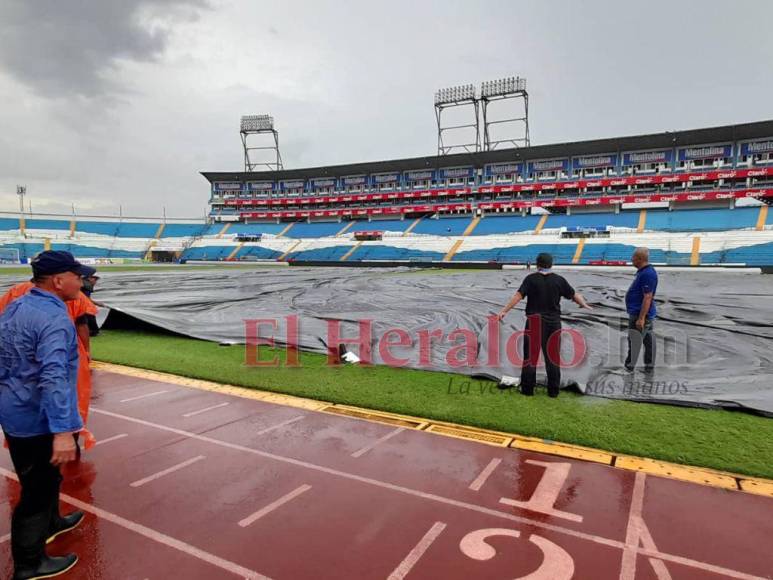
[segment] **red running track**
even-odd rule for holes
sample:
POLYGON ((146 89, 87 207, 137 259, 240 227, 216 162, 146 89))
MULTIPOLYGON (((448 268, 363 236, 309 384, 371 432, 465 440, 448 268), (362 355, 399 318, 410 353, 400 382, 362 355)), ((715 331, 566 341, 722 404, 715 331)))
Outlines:
MULTIPOLYGON (((549 580, 770 578, 773 573, 773 499, 650 476, 601 465, 453 439, 429 433, 98 371, 90 426, 101 443, 65 470, 62 510, 78 508, 88 512, 84 525, 49 545, 50 554, 76 551, 81 562, 63 578, 133 580, 262 578, 285 579, 446 579, 467 578, 549 580)), ((1 462, 0 543, 4 578, 11 575, 9 541, 10 509, 20 492, 6 451, 1 462)))

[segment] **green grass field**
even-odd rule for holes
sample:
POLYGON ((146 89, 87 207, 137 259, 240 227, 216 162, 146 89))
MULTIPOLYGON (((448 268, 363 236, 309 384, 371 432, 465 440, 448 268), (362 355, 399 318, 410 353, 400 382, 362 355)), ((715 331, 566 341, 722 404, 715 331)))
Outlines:
POLYGON ((621 401, 564 393, 557 399, 549 399, 541 388, 535 397, 527 398, 511 390, 499 392, 494 383, 476 381, 452 374, 377 366, 365 367, 353 365, 328 367, 324 355, 301 353, 299 369, 284 367, 283 352, 262 348, 260 359, 268 361, 278 356, 279 365, 271 368, 246 367, 244 346, 224 347, 214 343, 159 333, 108 329, 92 340, 93 359, 241 386, 488 428, 599 448, 611 451, 724 470, 773 479, 773 421, 767 418, 731 411, 699 409, 621 401))

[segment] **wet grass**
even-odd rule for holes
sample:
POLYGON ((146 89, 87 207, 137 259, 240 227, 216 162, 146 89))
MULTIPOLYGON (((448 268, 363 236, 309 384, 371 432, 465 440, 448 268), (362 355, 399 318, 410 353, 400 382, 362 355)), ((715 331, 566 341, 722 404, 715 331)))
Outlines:
POLYGON ((244 346, 223 347, 215 343, 160 333, 125 330, 106 330, 92 341, 94 359, 235 385, 459 423, 594 447, 611 451, 758 476, 773 478, 773 420, 743 413, 611 400, 566 393, 551 400, 541 388, 533 398, 524 397, 512 390, 499 391, 493 383, 445 373, 374 366, 328 366, 324 355, 300 352, 300 367, 285 367, 284 351, 262 348, 258 360, 271 361, 276 357, 278 364, 272 367, 246 367, 244 346))

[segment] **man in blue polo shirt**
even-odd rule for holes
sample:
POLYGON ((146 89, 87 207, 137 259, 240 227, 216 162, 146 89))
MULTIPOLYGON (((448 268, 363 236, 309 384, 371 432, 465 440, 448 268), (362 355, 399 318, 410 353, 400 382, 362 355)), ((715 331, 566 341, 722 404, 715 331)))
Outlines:
POLYGON ((72 568, 78 560, 74 554, 50 558, 45 551, 45 544, 56 536, 77 526, 83 519, 83 512, 75 512, 63 517, 58 513, 61 476, 59 466, 76 458, 76 447, 74 436, 83 426, 78 410, 77 391, 78 351, 76 331, 64 302, 77 298, 82 284, 83 267, 69 252, 45 251, 32 260, 34 289, 10 304, 0 318, 0 421, 21 487, 21 497, 12 515, 11 548, 14 564, 14 580, 27 580, 57 576, 72 568))
POLYGON ((625 363, 625 368, 629 371, 633 371, 637 363, 641 349, 644 344, 644 359, 645 371, 650 372, 654 369, 655 361, 655 343, 653 331, 653 321, 656 316, 656 307, 654 299, 657 290, 658 276, 654 268, 649 262, 649 250, 644 247, 639 247, 633 252, 632 263, 638 270, 625 298, 626 308, 628 315, 628 353, 625 363))

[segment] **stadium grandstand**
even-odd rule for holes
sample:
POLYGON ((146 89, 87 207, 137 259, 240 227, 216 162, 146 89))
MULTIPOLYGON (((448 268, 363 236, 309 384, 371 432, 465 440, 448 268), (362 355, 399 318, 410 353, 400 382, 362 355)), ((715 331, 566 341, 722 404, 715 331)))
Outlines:
POLYGON ((211 185, 209 223, 106 219, 6 214, 0 218, 0 248, 3 261, 25 261, 44 248, 65 249, 79 257, 109 260, 190 261, 274 261, 316 263, 444 262, 449 263, 525 263, 544 250, 553 254, 558 264, 619 264, 628 261, 634 246, 649 246, 655 264, 773 266, 773 215, 767 211, 773 199, 773 120, 746 124, 638 136, 296 170, 202 173, 211 185))

